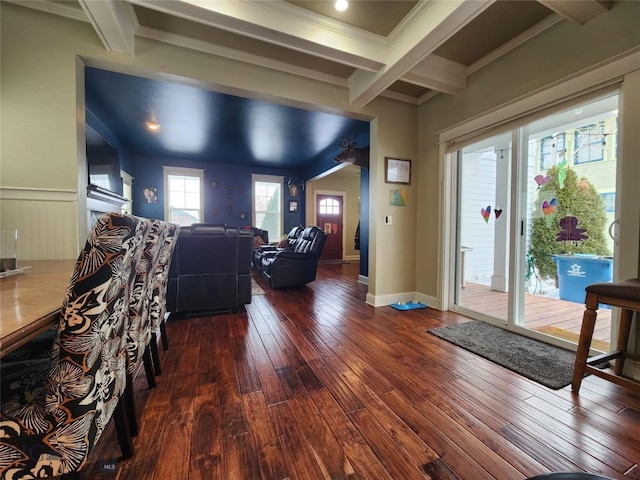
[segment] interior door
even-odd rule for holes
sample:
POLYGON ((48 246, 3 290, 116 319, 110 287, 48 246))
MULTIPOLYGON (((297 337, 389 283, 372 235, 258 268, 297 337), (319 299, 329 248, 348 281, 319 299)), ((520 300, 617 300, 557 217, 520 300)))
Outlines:
POLYGON ((341 260, 343 257, 343 245, 342 241, 343 231, 343 197, 339 195, 331 195, 319 194, 317 196, 316 213, 318 226, 322 229, 326 235, 326 240, 320 260, 341 260))

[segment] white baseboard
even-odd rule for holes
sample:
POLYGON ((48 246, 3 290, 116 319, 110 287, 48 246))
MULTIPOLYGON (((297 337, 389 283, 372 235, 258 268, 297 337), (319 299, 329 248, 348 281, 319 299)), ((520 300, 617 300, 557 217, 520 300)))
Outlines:
POLYGON ((368 276, 360 275, 358 277, 358 282, 364 284, 364 285, 368 285, 369 281, 368 276))
POLYGON ((359 261, 360 259, 360 255, 345 255, 343 259, 346 261, 359 261))
POLYGON ((376 296, 371 294, 367 294, 366 299, 366 303, 375 307, 386 306, 393 303, 413 301, 419 301, 432 308, 441 310, 441 303, 436 298, 415 292, 406 292, 404 293, 400 293, 376 296))

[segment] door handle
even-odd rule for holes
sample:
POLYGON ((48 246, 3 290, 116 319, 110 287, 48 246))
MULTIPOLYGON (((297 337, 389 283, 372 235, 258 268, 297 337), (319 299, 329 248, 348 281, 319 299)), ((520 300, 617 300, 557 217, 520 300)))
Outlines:
POLYGON ((618 238, 619 236, 616 228, 614 232, 614 226, 620 224, 620 219, 616 219, 610 223, 608 230, 608 233, 611 238, 614 242, 616 244, 618 244, 618 238))

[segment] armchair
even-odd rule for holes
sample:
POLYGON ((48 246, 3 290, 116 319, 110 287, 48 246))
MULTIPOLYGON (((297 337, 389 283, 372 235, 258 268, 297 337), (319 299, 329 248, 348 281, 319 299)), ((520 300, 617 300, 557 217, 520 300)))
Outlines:
POLYGON ((264 255, 261 260, 261 274, 268 279, 271 288, 282 288, 300 286, 315 280, 318 262, 320 256, 326 240, 326 235, 318 226, 310 226, 305 228, 291 251, 281 251, 271 255, 264 255))
POLYGON ((300 239, 303 231, 303 226, 294 226, 289 232, 287 236, 287 246, 282 247, 275 245, 263 245, 253 251, 252 264, 260 271, 262 267, 262 259, 265 255, 267 256, 276 254, 278 252, 287 250, 290 251, 294 250, 296 242, 300 239))

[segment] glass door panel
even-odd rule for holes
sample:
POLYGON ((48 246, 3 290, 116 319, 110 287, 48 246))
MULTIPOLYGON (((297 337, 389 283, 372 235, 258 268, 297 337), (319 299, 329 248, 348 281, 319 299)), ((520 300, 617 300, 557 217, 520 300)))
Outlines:
MULTIPOLYGON (((577 342, 584 309, 585 287, 592 283, 612 280, 614 243, 608 231, 616 217, 615 212, 617 153, 618 95, 613 95, 587 104, 562 111, 536 121, 526 127, 526 157, 520 162, 521 170, 526 175, 525 200, 522 213, 525 234, 523 239, 526 258, 524 264, 524 315, 516 317, 516 324, 572 342, 577 342)), ((611 311, 601 309, 598 315, 598 329, 593 347, 606 351, 609 345, 611 311)))
POLYGON ((510 203, 512 150, 511 132, 496 136, 468 146, 458 152, 458 173, 457 262, 455 305, 479 317, 504 323, 508 320, 509 302, 509 236, 511 231, 508 212, 510 203))

